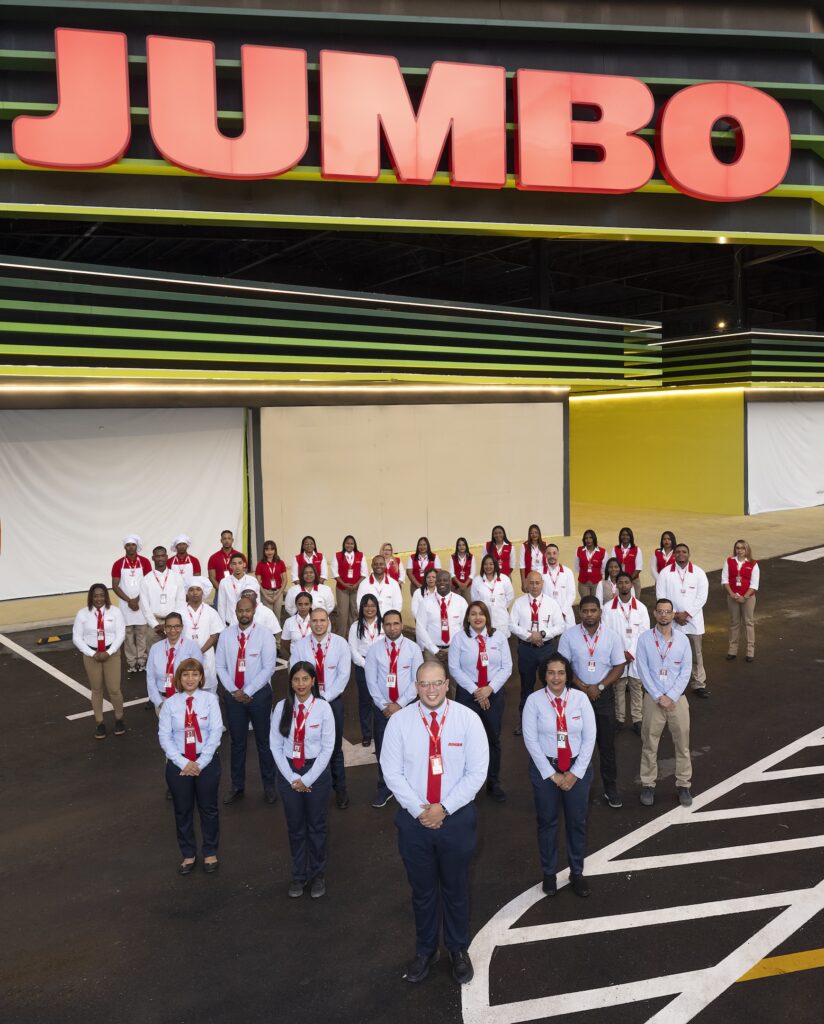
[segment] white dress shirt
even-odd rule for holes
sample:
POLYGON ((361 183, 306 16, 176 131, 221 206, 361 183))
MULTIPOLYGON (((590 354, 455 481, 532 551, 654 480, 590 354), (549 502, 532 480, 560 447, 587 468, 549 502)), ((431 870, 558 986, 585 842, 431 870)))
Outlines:
POLYGON ((153 644, 148 653, 146 668, 147 690, 148 697, 156 707, 160 706, 165 699, 166 685, 166 671, 168 652, 174 649, 174 657, 172 671, 175 672, 181 661, 192 658, 203 665, 204 657, 198 644, 192 640, 184 639, 181 634, 181 637, 174 646, 167 640, 153 644))
POLYGON ((435 590, 429 591, 424 591, 420 588, 416 586, 411 598, 411 609, 413 620, 417 622, 417 618, 420 605, 424 598, 437 592, 435 590))
MULTIPOLYGON (((542 778, 546 780, 555 773, 555 768, 548 762, 550 757, 557 760, 557 715, 548 686, 532 693, 527 699, 522 716, 522 730, 524 743, 531 758, 542 778)), ((580 780, 585 774, 591 761, 596 738, 596 720, 591 700, 579 689, 565 689, 561 695, 562 702, 566 701, 565 716, 570 754, 576 760, 569 771, 580 780)))
POLYGON ((186 706, 188 695, 193 697, 192 709, 197 716, 202 740, 195 738, 196 762, 202 771, 212 760, 220 744, 223 731, 223 724, 219 700, 215 694, 199 689, 191 695, 179 691, 164 702, 160 712, 158 730, 159 742, 167 758, 182 770, 189 762, 184 755, 186 706))
MULTIPOLYGON (((469 694, 473 694, 479 688, 478 679, 479 670, 477 666, 480 647, 478 640, 479 634, 470 626, 470 635, 463 629, 456 633, 450 645, 448 659, 450 677, 469 694)), ((496 630, 490 638, 485 628, 481 634, 484 638, 488 660, 487 671, 487 684, 496 693, 502 690, 512 673, 512 662, 508 639, 502 632, 496 630)))
MULTIPOLYGON (((479 716, 473 710, 446 699, 436 711, 440 730, 440 748, 443 771, 441 778, 441 804, 448 813, 452 814, 471 802, 486 780, 489 762, 489 745, 479 716)), ((384 734, 380 762, 385 782, 399 803, 415 818, 419 817, 427 802, 430 739, 426 724, 430 722, 430 710, 416 701, 390 717, 384 734)))
POLYGON ((377 640, 383 636, 383 632, 376 618, 371 625, 364 620, 364 628, 362 637, 358 637, 357 632, 359 624, 357 620, 351 624, 348 636, 348 642, 353 664, 361 668, 365 666, 365 659, 369 649, 377 640))
POLYGON ((260 601, 260 585, 255 576, 246 573, 239 580, 233 575, 222 578, 219 583, 217 601, 217 611, 223 621, 228 625, 235 625, 237 621, 235 610, 237 603, 245 590, 253 590, 260 601))
POLYGON ((514 598, 514 591, 510 578, 503 573, 490 583, 486 576, 478 576, 473 580, 471 590, 471 597, 473 601, 482 601, 489 610, 494 630, 503 630, 508 637, 510 632, 509 608, 514 598))
POLYGON ((310 618, 309 614, 304 620, 296 613, 287 618, 283 624, 282 635, 282 640, 293 643, 309 635, 310 631, 310 618))
POLYGON ((282 633, 281 627, 274 612, 263 604, 258 602, 255 611, 253 621, 261 628, 268 630, 275 637, 282 633))
MULTIPOLYGON (((422 650, 427 650, 436 655, 445 646, 442 641, 441 626, 441 596, 436 593, 427 596, 420 602, 416 623, 416 640, 422 650)), ((468 605, 465 599, 459 595, 450 592, 445 598, 450 635, 450 639, 463 628, 463 624, 468 605)))
POLYGON ((575 575, 571 568, 559 563, 555 566, 548 566, 548 573, 543 575, 544 583, 544 593, 555 600, 560 607, 567 626, 574 624, 574 615, 572 608, 577 596, 577 589, 575 575))
MULTIPOLYGON (((538 628, 544 635, 544 643, 562 634, 567 627, 561 606, 544 592, 534 599, 538 604, 538 628)), ((532 607, 533 597, 528 594, 516 599, 510 613, 510 631, 520 640, 527 641, 532 633, 532 607)))
POLYGON ((280 732, 280 721, 286 701, 282 700, 277 703, 271 718, 270 735, 270 747, 279 772, 290 783, 300 780, 308 787, 312 786, 329 764, 334 749, 335 737, 335 728, 333 712, 327 701, 310 696, 304 704, 308 707, 304 735, 304 756, 307 761, 314 759, 313 765, 302 775, 293 769, 290 763, 294 748, 295 716, 301 702, 295 699, 289 734, 283 737, 280 732))
MULTIPOLYGON (((760 568, 757 562, 755 563, 752 570, 750 581, 748 589, 758 590, 760 583, 760 568)), ((722 568, 721 581, 721 585, 730 584, 729 575, 729 563, 725 560, 722 568)), ((748 560, 746 559, 739 559, 736 555, 735 560, 739 568, 748 560)))
MULTIPOLYGON (((82 608, 77 612, 73 626, 72 638, 75 646, 82 654, 91 657, 98 651, 98 618, 97 609, 82 608)), ((114 654, 119 650, 125 639, 125 621, 119 607, 102 608, 103 616, 104 640, 108 654, 114 654)))
MULTIPOLYGON (((203 602, 196 611, 188 603, 183 613, 183 637, 195 642, 201 650, 203 646, 213 635, 222 633, 225 626, 216 610, 211 606, 203 602)), ((217 677, 215 665, 215 647, 202 654, 204 673, 204 690, 214 693, 217 689, 217 677)))
POLYGON ((357 594, 357 604, 359 609, 363 598, 368 594, 375 596, 382 617, 388 610, 402 611, 403 597, 399 584, 393 579, 384 573, 384 579, 379 582, 370 574, 359 583, 357 594))
POLYGON ((617 585, 607 578, 598 582, 595 595, 602 607, 613 599, 618 594, 617 585))
POLYGON ((312 608, 322 607, 331 615, 336 607, 336 600, 331 589, 325 584, 318 584, 308 590, 304 590, 300 584, 293 584, 286 592, 283 605, 290 616, 296 613, 296 598, 303 592, 310 594, 312 598, 312 608))
MULTIPOLYGON (((366 656, 364 669, 368 690, 376 707, 382 711, 390 702, 389 691, 387 679, 389 671, 391 643, 384 635, 381 641, 371 645, 366 656)), ((417 692, 415 683, 417 670, 424 660, 420 648, 410 640, 402 635, 395 643, 398 656, 396 667, 398 694, 398 704, 403 707, 417 699, 417 692)))
POLYGON ((671 642, 665 639, 657 628, 645 631, 639 639, 636 654, 638 676, 644 688, 656 702, 662 696, 666 696, 675 702, 681 697, 687 687, 692 671, 692 651, 688 640, 684 632, 677 630, 673 624, 671 642))
POLYGON ((674 610, 678 612, 686 611, 690 617, 684 627, 673 621, 673 627, 686 633, 700 635, 704 633, 704 624, 703 609, 708 597, 708 581, 705 572, 691 562, 682 570, 674 561, 670 567, 660 573, 656 585, 656 598, 667 598, 672 601, 674 610))
POLYGON ((627 664, 622 676, 638 678, 638 669, 635 660, 638 637, 650 628, 650 617, 646 606, 634 596, 625 604, 617 595, 603 607, 602 620, 606 626, 619 636, 626 652, 632 655, 633 660, 627 664))
POLYGON ((153 628, 157 626, 159 618, 163 618, 173 610, 182 614, 185 606, 185 590, 180 576, 167 568, 161 573, 154 569, 143 577, 140 586, 140 610, 148 625, 153 628))
POLYGON ((229 627, 222 632, 218 641, 216 656, 216 667, 219 680, 223 687, 231 694, 237 690, 235 683, 235 673, 239 648, 239 633, 244 632, 246 637, 245 648, 245 666, 243 691, 250 697, 269 684, 276 667, 276 648, 273 634, 252 623, 248 630, 241 631, 238 626, 229 627))
POLYGON ((342 695, 349 680, 351 672, 351 654, 348 642, 338 635, 328 632, 319 643, 313 634, 292 644, 290 654, 290 669, 297 661, 305 661, 317 666, 315 652, 319 645, 323 649, 324 663, 324 684, 318 680, 321 695, 326 701, 331 701, 342 695))

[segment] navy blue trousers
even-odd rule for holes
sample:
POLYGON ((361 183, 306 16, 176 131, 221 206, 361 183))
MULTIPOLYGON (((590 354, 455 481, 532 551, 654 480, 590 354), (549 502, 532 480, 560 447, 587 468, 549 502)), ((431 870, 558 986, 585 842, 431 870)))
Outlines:
POLYGON ((373 733, 377 762, 378 782, 376 791, 384 797, 388 795, 389 790, 385 783, 380 763, 380 757, 383 739, 388 720, 384 716, 382 711, 373 703, 374 712, 373 733))
POLYGON ((367 686, 364 667, 354 665, 354 672, 358 690, 358 708, 362 740, 371 740, 373 736, 373 711, 376 718, 380 713, 375 707, 367 686))
POLYGON ((557 650, 558 638, 554 638, 540 647, 519 640, 517 654, 520 685, 519 716, 521 716, 527 699, 535 689, 538 668, 541 662, 546 660, 557 650))
POLYGON ((272 710, 272 686, 268 684, 253 695, 249 704, 243 704, 234 699, 227 690, 223 693, 228 727, 231 740, 231 785, 233 790, 244 790, 246 773, 246 751, 249 721, 251 722, 257 747, 261 776, 264 788, 272 788, 275 783, 275 765, 269 742, 270 721, 272 710))
MULTIPOLYGON (((328 766, 314 782, 310 793, 298 793, 293 790, 289 781, 277 772, 277 788, 281 798, 285 814, 292 862, 292 873, 295 880, 305 882, 319 875, 325 874, 327 866, 328 816, 328 804, 331 787, 331 774, 328 766)), ((301 769, 295 769, 297 774, 304 775, 315 762, 311 758, 301 769)))
POLYGON ((335 743, 330 763, 332 786, 337 793, 346 792, 347 788, 342 747, 344 720, 344 710, 342 695, 328 702, 333 714, 335 729, 335 743))
POLYGON ((470 913, 469 876, 470 862, 476 846, 476 813, 474 804, 470 803, 446 818, 439 829, 426 828, 403 808, 399 808, 395 821, 398 831, 399 849, 412 890, 412 900, 416 930, 416 955, 427 957, 439 948, 439 934, 442 922, 444 943, 449 952, 465 950, 469 947, 469 921, 470 913))
POLYGON ((543 780, 530 757, 529 766, 529 776, 532 784, 537 823, 538 845, 543 874, 555 876, 557 869, 558 839, 558 818, 560 807, 563 806, 567 856, 571 874, 582 875, 586 851, 588 799, 593 773, 591 763, 585 774, 570 791, 565 792, 558 788, 551 779, 543 780))
POLYGON ((503 689, 490 695, 490 706, 488 710, 482 710, 476 700, 460 684, 456 688, 456 698, 457 702, 474 711, 480 718, 488 740, 490 757, 486 783, 489 786, 500 783, 501 749, 501 731, 505 705, 505 693, 503 689))
POLYGON ((199 813, 202 836, 202 852, 204 857, 215 855, 218 849, 219 835, 218 793, 221 774, 220 758, 216 754, 198 776, 181 776, 179 767, 167 759, 165 774, 167 785, 172 795, 178 844, 183 858, 196 857, 197 849, 194 828, 194 808, 196 803, 199 813))
POLYGON ((615 706, 614 687, 610 685, 593 704, 596 720, 596 739, 599 755, 601 777, 605 792, 616 788, 617 770, 615 747, 615 706))

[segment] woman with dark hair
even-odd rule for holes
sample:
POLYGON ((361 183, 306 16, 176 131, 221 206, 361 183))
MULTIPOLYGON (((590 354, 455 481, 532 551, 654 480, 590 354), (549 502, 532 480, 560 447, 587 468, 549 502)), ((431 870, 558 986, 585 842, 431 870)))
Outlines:
POLYGON ((481 572, 472 583, 471 598, 475 601, 482 601, 489 610, 493 627, 508 637, 510 633, 509 608, 514 598, 514 592, 510 578, 499 571, 499 567, 493 554, 486 554, 481 561, 481 572))
POLYGON ((362 579, 369 575, 363 554, 358 548, 356 539, 351 535, 347 535, 343 538, 341 550, 336 553, 331 563, 333 576, 336 582, 336 630, 342 637, 348 637, 350 627, 358 615, 357 591, 362 579))
POLYGON ((578 582, 579 597, 595 596, 597 586, 602 577, 602 569, 606 554, 606 549, 599 547, 596 532, 590 529, 584 531, 581 544, 577 550, 575 562, 575 570, 578 582))
POLYGON ((530 571, 536 571, 546 576, 548 569, 546 554, 546 544, 543 540, 540 526, 534 523, 529 526, 526 540, 521 547, 520 558, 519 562, 522 591, 526 592, 526 578, 530 571))
POLYGON ((271 540, 266 540, 263 545, 262 555, 254 570, 254 574, 261 588, 260 593, 262 603, 277 615, 278 624, 282 624, 284 585, 287 572, 287 567, 284 561, 280 558, 276 543, 271 540))
POLYGON ((500 783, 501 747, 500 737, 505 704, 504 686, 512 674, 512 660, 508 641, 503 632, 495 630, 488 607, 483 601, 477 600, 470 603, 465 614, 463 629, 455 633, 450 644, 448 658, 449 676, 456 682, 456 700, 479 715, 489 742, 490 756, 486 785, 487 793, 498 802, 504 802, 506 797, 500 783))
POLYGON ((618 542, 613 551, 621 566, 621 570, 629 575, 633 582, 633 589, 636 597, 639 597, 641 592, 640 573, 643 567, 643 557, 640 548, 636 545, 633 530, 628 527, 624 527, 619 530, 618 542))
POLYGON ((91 700, 96 726, 95 739, 104 740, 107 734, 103 716, 103 690, 105 686, 115 713, 115 735, 123 735, 126 731, 123 715, 123 699, 121 689, 121 666, 120 649, 125 639, 125 621, 119 608, 111 605, 109 591, 105 584, 95 583, 90 588, 87 595, 87 606, 76 613, 72 636, 74 645, 82 653, 84 667, 91 692, 91 700))
POLYGON ((325 894, 325 875, 327 864, 328 806, 331 789, 330 761, 335 743, 335 729, 333 713, 328 703, 320 698, 315 666, 311 662, 298 661, 289 669, 289 687, 287 697, 276 705, 271 719, 270 746, 278 770, 277 783, 285 814, 292 860, 293 877, 288 890, 289 897, 297 898, 303 895, 307 882, 311 882, 310 896, 317 899, 325 894))
POLYGON ((437 569, 431 567, 424 575, 424 581, 422 586, 414 589, 411 602, 411 610, 414 621, 417 619, 418 610, 422 601, 427 595, 436 593, 437 569))
POLYGON ((319 583, 324 583, 328 575, 328 569, 326 561, 322 553, 318 551, 315 540, 312 536, 308 535, 301 540, 300 550, 293 560, 292 567, 292 576, 293 582, 299 579, 302 568, 306 565, 313 565, 316 571, 319 583))
POLYGON ((509 540, 505 528, 501 525, 497 525, 492 528, 491 539, 486 543, 485 552, 494 556, 500 573, 510 577, 514 567, 513 546, 509 540))
POLYGON ((469 543, 465 537, 458 537, 455 544, 455 548, 450 558, 450 567, 452 578, 452 590, 468 601, 472 598, 470 593, 475 572, 475 559, 469 547, 469 543))
POLYGON ((370 746, 373 734, 373 711, 374 705, 367 686, 365 674, 365 659, 369 649, 383 634, 382 621, 377 597, 372 594, 365 594, 361 600, 357 618, 352 624, 348 633, 348 639, 358 690, 358 698, 359 718, 362 735, 362 746, 370 746))
POLYGON ((167 785, 173 801, 178 842, 183 859, 178 868, 180 875, 191 874, 196 864, 197 850, 194 829, 194 808, 197 803, 200 819, 205 873, 215 873, 219 866, 217 855, 219 835, 218 794, 221 770, 218 753, 223 727, 219 698, 214 694, 204 690, 204 670, 200 661, 190 658, 180 661, 174 676, 174 694, 163 702, 159 716, 158 739, 167 758, 165 774, 167 785))
POLYGON ((410 593, 423 586, 425 573, 431 568, 441 569, 440 557, 432 551, 429 540, 425 535, 418 539, 415 552, 409 557, 407 565, 407 572, 410 583, 410 593))
POLYGON ((726 560, 722 570, 721 583, 726 593, 729 616, 728 649, 726 660, 733 660, 737 657, 741 624, 743 619, 746 641, 746 661, 751 663, 754 659, 755 634, 754 629, 754 612, 757 594, 760 584, 760 568, 752 553, 749 543, 745 540, 739 539, 734 544, 732 555, 726 560))
POLYGON ((537 818, 538 845, 543 874, 543 890, 549 897, 557 893, 558 815, 563 804, 570 883, 574 893, 582 897, 589 896, 589 888, 583 874, 587 832, 588 797, 593 774, 591 762, 596 736, 595 716, 590 699, 580 690, 573 688, 573 670, 568 658, 556 653, 550 656, 539 668, 539 678, 545 686, 528 697, 523 711, 522 722, 523 740, 530 756, 529 771, 537 818))
POLYGON ((614 598, 617 594, 617 577, 622 570, 620 560, 614 557, 610 557, 606 562, 604 568, 604 578, 598 582, 595 592, 595 595, 602 607, 614 598))
POLYGON ((670 567, 674 556, 674 550, 677 543, 675 534, 671 531, 664 531, 661 535, 659 546, 654 553, 651 567, 652 573, 656 583, 659 575, 665 568, 670 567))
POLYGON ((336 606, 335 599, 330 587, 319 580, 317 571, 312 563, 303 566, 299 573, 297 581, 287 590, 284 601, 284 607, 289 616, 294 615, 296 610, 296 599, 300 593, 309 593, 312 598, 312 608, 324 607, 330 616, 336 606))

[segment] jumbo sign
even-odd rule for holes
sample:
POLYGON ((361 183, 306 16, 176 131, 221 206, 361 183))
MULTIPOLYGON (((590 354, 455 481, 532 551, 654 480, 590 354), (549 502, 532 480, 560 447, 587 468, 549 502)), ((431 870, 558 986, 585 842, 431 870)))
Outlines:
MULTIPOLYGON (((628 77, 519 69, 514 76, 515 185, 522 190, 607 194, 631 193, 649 182, 657 162, 667 182, 689 197, 720 202, 741 201, 764 194, 781 183, 789 163, 791 143, 788 120, 778 101, 758 89, 734 83, 699 83, 676 92, 657 113, 654 148, 636 133, 654 118, 654 98, 646 84, 628 77), (737 147, 731 163, 717 159, 710 134, 718 121, 730 124, 737 147), (597 120, 576 120, 575 106, 594 109, 597 120), (597 160, 576 160, 576 146, 596 152, 597 160)), ((321 177, 334 180, 373 181, 379 176, 381 131, 398 181, 420 185, 431 184, 445 146, 449 146, 451 184, 458 187, 502 188, 506 181, 506 75, 503 67, 444 62, 432 64, 418 110, 414 109, 397 59, 387 56, 323 50, 319 58, 321 177)), ((307 54, 304 50, 251 44, 241 47, 244 131, 238 138, 225 137, 218 128, 214 43, 150 35, 146 42, 150 132, 156 149, 170 163, 197 174, 228 179, 259 179, 279 176, 299 164, 308 146, 307 54)), ((12 125, 15 154, 27 164, 68 170, 99 168, 118 162, 128 149, 131 131, 127 39, 122 33, 61 29, 55 32, 58 102, 55 112, 45 117, 19 116, 12 125)))

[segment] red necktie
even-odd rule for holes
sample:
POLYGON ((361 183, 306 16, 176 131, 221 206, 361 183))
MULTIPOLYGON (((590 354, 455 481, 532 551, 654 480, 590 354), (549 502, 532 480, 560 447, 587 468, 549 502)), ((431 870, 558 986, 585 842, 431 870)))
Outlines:
POLYGON ((189 761, 195 761, 197 758, 197 753, 196 740, 202 742, 202 737, 197 716, 193 709, 193 697, 189 696, 186 700, 186 710, 184 724, 184 757, 189 761))
POLYGON ((104 617, 102 609, 97 609, 97 652, 105 652, 106 648, 105 641, 105 636, 104 617))
POLYGON ((390 702, 397 703, 399 698, 399 691, 397 675, 397 666, 399 654, 394 641, 391 644, 391 650, 389 654, 389 675, 392 679, 388 687, 388 693, 390 702))
POLYGON ((448 645, 450 642, 450 633, 448 617, 448 610, 446 602, 444 598, 441 598, 440 606, 441 616, 441 641, 444 646, 448 645))
POLYGON ((531 605, 532 611, 531 621, 533 625, 537 626, 539 622, 539 607, 537 599, 533 598, 531 605))
POLYGON ((293 739, 293 765, 296 769, 304 766, 305 762, 305 752, 304 748, 305 740, 305 727, 306 713, 304 704, 300 703, 298 709, 293 739), (300 751, 296 757, 295 751, 300 751))
POLYGON ((166 681, 165 697, 168 698, 175 694, 174 679, 175 648, 169 645, 167 650, 166 673, 166 681))
POLYGON ((441 796, 441 782, 442 774, 433 774, 433 757, 440 757, 440 750, 439 735, 440 729, 437 719, 437 714, 434 710, 431 714, 432 723, 428 733, 430 738, 427 783, 427 802, 431 804, 439 803, 441 796))
POLYGON ((238 650, 235 669, 235 685, 237 689, 243 689, 245 682, 245 656, 246 636, 242 631, 238 633, 238 650))
POLYGON ((322 692, 325 688, 325 655, 323 649, 319 643, 314 650, 314 654, 316 665, 317 681, 322 692))
MULTIPOLYGON (((557 748, 557 755, 558 771, 565 772, 569 770, 571 766, 571 751, 569 741, 569 737, 567 736, 566 746, 562 748, 557 748)), ((555 698, 556 716, 556 731, 562 731, 566 732, 566 721, 562 702, 560 697, 555 698)))
POLYGON ((477 635, 478 647, 478 657, 476 665, 478 672, 478 688, 485 687, 488 685, 488 671, 486 649, 486 645, 483 635, 477 635))

